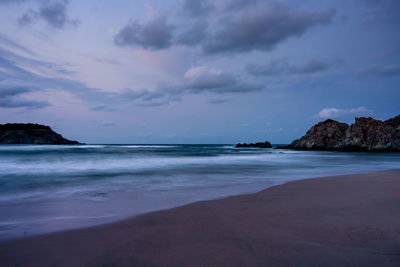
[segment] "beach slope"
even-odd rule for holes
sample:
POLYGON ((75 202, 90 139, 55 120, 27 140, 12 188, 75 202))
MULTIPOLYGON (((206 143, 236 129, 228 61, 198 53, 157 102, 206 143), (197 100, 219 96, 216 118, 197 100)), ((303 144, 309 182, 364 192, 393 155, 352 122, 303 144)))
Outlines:
POLYGON ((273 187, 257 193, 216 200, 198 202, 169 210, 154 212, 111 224, 8 241, 0 242, 0 266, 400 266, 400 171, 388 172, 330 177, 301 180, 273 187))

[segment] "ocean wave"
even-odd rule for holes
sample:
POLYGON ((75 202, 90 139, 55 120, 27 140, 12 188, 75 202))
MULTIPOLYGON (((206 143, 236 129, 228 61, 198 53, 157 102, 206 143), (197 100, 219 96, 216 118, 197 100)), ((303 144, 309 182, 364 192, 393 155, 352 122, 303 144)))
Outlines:
MULTIPOLYGON (((2 172, 1 176, 13 174, 40 174, 85 173, 108 172, 134 170, 159 169, 166 168, 175 168, 180 166, 195 165, 214 165, 237 164, 241 165, 250 163, 275 162, 279 163, 284 155, 278 153, 276 154, 258 154, 218 155, 210 157, 201 157, 197 156, 187 157, 169 157, 141 155, 135 156, 130 155, 126 157, 122 156, 116 157, 109 157, 102 155, 95 157, 89 157, 83 156, 79 157, 65 157, 55 158, 33 159, 25 161, 10 158, 0 161, 0 168, 2 172)), ((285 162, 292 161, 296 161, 296 158, 287 158, 285 162)))
MULTIPOLYGON (((26 199, 40 197, 44 195, 55 196, 65 196, 87 192, 105 192, 123 190, 131 188, 138 189, 157 189, 167 190, 173 188, 183 188, 207 186, 213 186, 236 183, 243 183, 281 176, 301 176, 313 174, 338 173, 343 170, 349 172, 353 170, 378 170, 399 168, 399 155, 386 154, 322 152, 318 151, 287 151, 254 149, 250 150, 242 149, 238 150, 226 145, 215 146, 123 145, 85 145, 80 147, 78 152, 62 151, 56 152, 52 151, 54 146, 37 147, 46 150, 40 153, 33 152, 25 153, 5 153, 0 150, 0 201, 17 198, 26 199), (147 147, 153 148, 148 152, 147 147)), ((35 150, 36 146, 24 146, 35 150)), ((76 146, 60 146, 70 148, 76 146)))
POLYGON ((127 148, 175 148, 179 146, 171 145, 119 145, 116 147, 127 148))
POLYGON ((9 152, 28 151, 52 151, 57 150, 76 149, 97 148, 102 148, 107 147, 104 145, 0 145, 0 152, 5 152, 5 151, 9 152))

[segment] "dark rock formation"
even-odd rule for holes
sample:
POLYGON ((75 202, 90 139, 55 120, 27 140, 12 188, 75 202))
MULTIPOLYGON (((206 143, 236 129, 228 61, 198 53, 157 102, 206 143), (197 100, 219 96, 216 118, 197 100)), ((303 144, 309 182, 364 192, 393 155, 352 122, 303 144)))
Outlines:
POLYGON ((329 119, 323 122, 320 122, 307 131, 307 134, 301 138, 293 141, 289 146, 295 149, 325 150, 339 150, 346 135, 346 131, 348 127, 347 123, 342 123, 329 119))
POLYGON ((11 124, 0 124, 0 144, 66 144, 71 145, 80 143, 76 141, 71 141, 62 137, 61 135, 55 132, 48 126, 36 124, 26 124, 15 123, 11 124))
POLYGON ((400 151, 400 114, 394 118, 384 121, 385 122, 368 117, 355 118, 355 123, 349 126, 345 123, 341 123, 330 119, 315 125, 308 131, 305 136, 295 140, 289 145, 285 147, 276 147, 282 149, 311 150, 353 151, 400 151))
POLYGON ((263 142, 260 142, 247 144, 245 143, 241 144, 241 143, 236 144, 236 146, 234 147, 241 148, 251 147, 264 148, 272 148, 272 145, 267 141, 263 142))

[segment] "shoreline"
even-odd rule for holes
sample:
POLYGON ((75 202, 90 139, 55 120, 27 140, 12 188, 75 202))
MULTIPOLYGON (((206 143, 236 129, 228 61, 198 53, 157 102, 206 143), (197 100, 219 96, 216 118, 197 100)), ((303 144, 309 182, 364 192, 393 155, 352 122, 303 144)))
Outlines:
MULTIPOLYGON (((160 211, 164 211, 192 204, 197 202, 218 200, 243 195, 255 194, 275 186, 283 185, 291 182, 309 179, 317 179, 326 177, 359 174, 361 173, 353 173, 332 174, 325 176, 320 176, 316 175, 310 176, 303 175, 296 178, 290 177, 292 178, 283 179, 286 181, 273 182, 270 184, 258 184, 246 185, 246 190, 238 190, 236 186, 226 186, 223 188, 230 188, 227 193, 219 194, 206 197, 196 197, 197 199, 188 201, 186 200, 178 200, 177 203, 172 204, 167 201, 168 204, 164 204, 158 203, 158 207, 143 211, 129 214, 109 216, 105 217, 98 217, 95 222, 93 218, 90 223, 86 218, 81 219, 81 223, 77 222, 72 223, 68 220, 58 220, 51 224, 40 224, 41 228, 46 230, 37 231, 32 233, 32 229, 26 228, 23 233, 14 234, 7 237, 0 237, 0 242, 10 241, 20 239, 68 231, 83 229, 115 223, 151 213, 160 211)), ((130 207, 137 210, 140 205, 147 204, 147 201, 142 201, 145 196, 141 196, 141 202, 130 207)), ((396 171, 400 169, 387 169, 389 170, 379 171, 377 170, 360 174, 365 174, 384 172, 396 171)), ((129 209, 129 206, 117 201, 114 206, 124 205, 124 209, 129 209)), ((79 207, 79 200, 76 200, 72 206, 79 207)), ((32 206, 24 207, 28 210, 35 207, 32 206)), ((121 198, 127 200, 130 204, 128 197, 126 196, 121 198)), ((117 193, 119 199, 121 200, 120 194, 117 193)), ((214 188, 208 188, 210 191, 214 190, 214 188)), ((204 190, 201 194, 207 194, 204 190)), ((193 195, 193 192, 188 193, 193 195)))
POLYGON ((54 265, 62 266, 83 265, 95 266, 102 265, 159 265, 174 266, 190 265, 227 266, 231 265, 260 266, 267 263, 280 266, 295 265, 323 265, 327 266, 360 264, 396 266, 400 259, 400 193, 400 170, 387 172, 378 172, 363 174, 332 176, 297 180, 274 186, 255 193, 227 197, 219 199, 200 201, 169 209, 151 212, 107 224, 9 240, 0 241, 0 261, 6 266, 23 265, 45 266, 54 265))

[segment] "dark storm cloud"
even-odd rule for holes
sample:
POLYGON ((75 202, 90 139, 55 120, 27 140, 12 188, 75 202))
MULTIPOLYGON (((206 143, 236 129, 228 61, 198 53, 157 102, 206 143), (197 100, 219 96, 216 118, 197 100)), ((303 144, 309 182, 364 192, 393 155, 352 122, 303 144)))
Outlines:
POLYGON ((67 14, 67 6, 69 2, 65 0, 63 1, 47 1, 42 3, 38 11, 33 10, 29 10, 18 19, 18 23, 23 26, 30 24, 39 19, 43 19, 49 25, 55 28, 60 28, 58 29, 64 28, 67 24, 74 25, 78 24, 78 20, 70 20, 67 14))
POLYGON ((299 37, 311 28, 316 26, 329 24, 335 13, 334 9, 323 12, 292 12, 287 9, 280 6, 264 5, 258 5, 253 8, 248 9, 236 16, 226 18, 220 21, 219 26, 214 35, 205 42, 203 46, 204 52, 210 54, 233 52, 246 52, 256 50, 268 51, 273 49, 279 43, 291 37, 299 37))
POLYGON ((323 61, 321 60, 313 59, 302 65, 294 65, 290 64, 286 61, 272 61, 269 63, 264 65, 260 64, 249 64, 246 68, 249 73, 253 75, 260 76, 268 76, 287 75, 300 74, 298 75, 307 74, 311 74, 325 71, 329 69, 332 65, 332 63, 323 61))
POLYGON ((207 14, 212 11, 214 7, 210 4, 208 0, 184 0, 183 4, 183 8, 185 12, 187 12, 188 15, 193 16, 197 16, 207 14))
POLYGON ((182 33, 182 34, 178 35, 177 40, 178 43, 190 46, 194 46, 200 44, 206 37, 206 31, 208 27, 208 23, 205 21, 198 21, 191 27, 187 30, 182 33))
POLYGON ((385 65, 383 66, 376 66, 366 67, 361 69, 357 71, 357 76, 362 77, 367 77, 371 76, 380 77, 387 77, 400 75, 400 65, 385 65))
POLYGON ((146 23, 141 23, 136 20, 130 22, 116 35, 114 40, 115 44, 122 46, 139 46, 146 49, 150 49, 155 50, 162 49, 170 47, 172 42, 172 38, 171 27, 168 25, 165 17, 160 17, 155 19, 151 20, 146 23))

